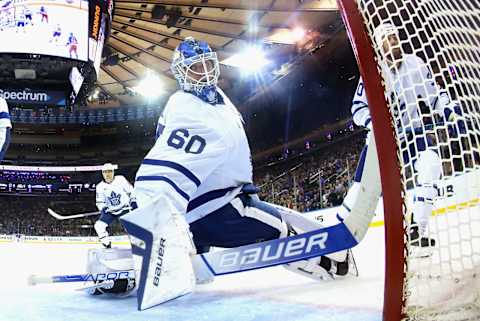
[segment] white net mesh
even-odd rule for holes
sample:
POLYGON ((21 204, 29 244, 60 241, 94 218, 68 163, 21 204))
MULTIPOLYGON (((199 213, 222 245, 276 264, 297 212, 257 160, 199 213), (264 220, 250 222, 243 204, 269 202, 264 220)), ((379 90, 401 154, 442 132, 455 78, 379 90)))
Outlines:
POLYGON ((374 48, 379 72, 384 80, 385 94, 396 132, 403 187, 406 191, 405 204, 408 211, 405 215, 406 276, 404 294, 404 310, 408 320, 480 320, 480 145, 480 2, 471 0, 419 0, 415 1, 393 0, 356 0, 374 48))

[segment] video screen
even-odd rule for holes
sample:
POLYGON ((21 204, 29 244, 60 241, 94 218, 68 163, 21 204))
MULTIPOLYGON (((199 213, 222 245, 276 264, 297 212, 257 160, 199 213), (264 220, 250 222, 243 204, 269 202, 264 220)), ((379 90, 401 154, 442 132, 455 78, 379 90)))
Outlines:
POLYGON ((76 0, 27 0, 23 1, 13 0, 0 0, 0 38, 2 43, 0 47, 0 53, 28 53, 64 57, 84 61, 88 60, 88 1, 76 0))

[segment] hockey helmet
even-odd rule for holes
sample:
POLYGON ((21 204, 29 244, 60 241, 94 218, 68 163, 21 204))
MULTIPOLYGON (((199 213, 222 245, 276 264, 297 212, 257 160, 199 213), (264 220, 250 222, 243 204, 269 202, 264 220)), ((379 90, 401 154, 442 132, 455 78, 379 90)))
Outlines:
POLYGON ((217 85, 220 72, 219 64, 217 56, 206 42, 200 40, 196 40, 192 37, 186 37, 177 47, 174 52, 171 67, 171 69, 181 89, 192 94, 209 103, 213 104, 217 103, 217 85))
POLYGON ((390 35, 396 35, 399 40, 399 35, 398 30, 395 25, 389 22, 385 22, 376 27, 374 33, 374 39, 375 43, 378 48, 382 48, 384 39, 388 37, 390 35))
POLYGON ((109 163, 105 163, 102 167, 102 172, 109 171, 114 171, 115 167, 113 164, 109 163))

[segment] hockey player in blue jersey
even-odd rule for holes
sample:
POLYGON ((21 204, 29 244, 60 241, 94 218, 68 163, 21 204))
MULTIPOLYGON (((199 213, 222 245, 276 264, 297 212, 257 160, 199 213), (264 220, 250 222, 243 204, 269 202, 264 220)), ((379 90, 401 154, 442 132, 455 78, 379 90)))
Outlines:
POLYGON ((0 163, 5 156, 7 150, 10 143, 11 138, 11 131, 12 125, 10 120, 10 116, 7 103, 4 98, 0 97, 0 163))
MULTIPOLYGON (((398 126, 397 130, 401 145, 404 164, 413 168, 418 183, 414 189, 412 225, 410 231, 410 244, 422 248, 435 247, 436 240, 428 236, 428 222, 433 210, 433 198, 437 196, 436 182, 442 177, 442 164, 435 138, 429 135, 426 129, 435 130, 434 119, 426 119, 422 115, 424 109, 430 115, 435 115, 442 119, 441 123, 447 123, 450 131, 453 127, 460 128, 465 124, 454 125, 456 117, 461 115, 460 107, 451 101, 446 91, 438 87, 429 68, 421 58, 413 54, 407 54, 402 52, 397 28, 391 23, 383 23, 376 28, 374 35, 375 44, 384 57, 380 64, 385 80, 385 86, 389 96, 392 97, 392 105, 398 109, 398 126)), ((362 79, 360 80, 352 102, 352 113, 355 124, 366 128, 371 132, 372 128, 370 113, 362 79)), ((360 186, 358 182, 362 176, 363 162, 368 146, 365 146, 360 158, 354 181, 338 213, 338 218, 342 220, 347 217, 355 200, 360 186)))
MULTIPOLYGON (((257 207, 252 206, 250 200, 253 192, 251 154, 241 115, 225 94, 217 85, 219 74, 219 63, 215 52, 204 42, 188 37, 175 50, 171 69, 181 88, 169 98, 158 124, 156 143, 144 159, 137 173, 133 192, 137 200, 138 208, 120 219, 130 236, 138 287, 138 308, 142 310, 191 292, 197 282, 208 282, 213 276, 203 272, 207 269, 191 261, 191 254, 207 252, 212 246, 230 248, 286 236, 290 233, 285 221, 257 207)), ((306 276, 322 279, 324 275, 345 275, 349 269, 346 251, 338 261, 323 257, 288 264, 287 268, 306 276)))

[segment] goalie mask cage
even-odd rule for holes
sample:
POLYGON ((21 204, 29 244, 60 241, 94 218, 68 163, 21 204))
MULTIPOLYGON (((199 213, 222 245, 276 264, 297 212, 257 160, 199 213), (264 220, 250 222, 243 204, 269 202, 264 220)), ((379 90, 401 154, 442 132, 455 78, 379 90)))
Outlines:
MULTIPOLYGON (((358 62, 369 104, 379 160, 384 203, 386 255, 384 305, 383 319, 387 321, 408 320, 480 320, 480 173, 480 0, 337 0, 358 62), (421 58, 432 72, 437 87, 446 91, 456 112, 447 120, 442 110, 435 112, 424 103, 433 97, 417 97, 418 119, 409 119, 403 115, 400 102, 408 92, 417 89, 406 87, 404 82, 394 82, 392 91, 385 88, 388 84, 384 49, 375 44, 375 30, 388 22, 397 30, 401 57, 410 54, 421 58), (437 192, 432 198, 433 210, 428 222, 428 236, 436 240, 435 246, 428 248, 428 256, 418 257, 418 247, 413 246, 410 236, 413 191, 419 188, 418 172, 414 166, 415 158, 422 149, 417 143, 418 134, 428 138, 431 147, 441 158, 441 176, 433 182, 437 192), (414 121, 422 131, 406 133, 414 121)), ((390 59, 403 59, 391 54, 390 59)))

